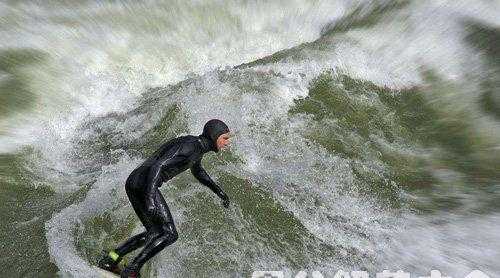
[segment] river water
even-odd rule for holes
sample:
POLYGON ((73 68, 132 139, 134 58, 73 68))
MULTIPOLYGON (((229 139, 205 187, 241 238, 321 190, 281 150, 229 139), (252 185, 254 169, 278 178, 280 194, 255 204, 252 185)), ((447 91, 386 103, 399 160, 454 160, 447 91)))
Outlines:
POLYGON ((0 5, 0 241, 2 270, 8 277, 93 277, 90 268, 100 253, 143 229, 125 197, 124 182, 130 172, 163 142, 178 135, 200 134, 206 119, 222 118, 235 133, 230 150, 205 156, 204 167, 233 200, 230 209, 224 210, 216 197, 186 172, 172 179, 161 189, 172 211, 180 237, 145 266, 144 277, 249 277, 254 270, 281 270, 290 278, 302 270, 332 277, 338 270, 375 272, 400 269, 418 276, 429 276, 432 269, 456 278, 478 269, 495 278, 500 272, 500 1, 434 1, 303 1, 167 1, 3 1, 0 5))

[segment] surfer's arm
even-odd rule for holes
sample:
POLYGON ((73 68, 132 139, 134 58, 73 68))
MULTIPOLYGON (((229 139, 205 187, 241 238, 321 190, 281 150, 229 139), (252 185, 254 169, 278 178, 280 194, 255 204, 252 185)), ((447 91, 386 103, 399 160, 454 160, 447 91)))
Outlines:
POLYGON ((194 177, 201 183, 206 186, 219 197, 223 199, 227 198, 226 194, 224 192, 211 178, 204 169, 201 164, 201 160, 196 161, 190 169, 190 170, 194 177))

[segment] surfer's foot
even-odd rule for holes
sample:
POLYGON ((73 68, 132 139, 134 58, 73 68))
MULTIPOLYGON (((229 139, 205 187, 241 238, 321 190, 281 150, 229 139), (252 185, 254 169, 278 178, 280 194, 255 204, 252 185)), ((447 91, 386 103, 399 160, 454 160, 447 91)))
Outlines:
POLYGON ((132 268, 126 267, 125 267, 121 273, 121 274, 120 278, 140 278, 140 276, 139 271, 136 270, 132 268))
POLYGON ((109 252, 103 251, 103 255, 99 261, 98 263, 98 267, 105 270, 119 275, 121 274, 121 270, 118 265, 120 261, 119 255, 112 251, 109 252))

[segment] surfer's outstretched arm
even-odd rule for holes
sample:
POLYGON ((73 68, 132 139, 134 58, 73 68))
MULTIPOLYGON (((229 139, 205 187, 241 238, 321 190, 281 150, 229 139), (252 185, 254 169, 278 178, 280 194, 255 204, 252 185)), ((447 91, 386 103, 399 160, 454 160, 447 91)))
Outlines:
POLYGON ((192 167, 190 168, 191 172, 196 179, 201 183, 206 186, 212 191, 219 197, 223 200, 223 204, 226 209, 229 205, 229 199, 227 195, 225 193, 210 177, 204 169, 201 164, 201 160, 198 160, 198 161, 194 163, 192 167))

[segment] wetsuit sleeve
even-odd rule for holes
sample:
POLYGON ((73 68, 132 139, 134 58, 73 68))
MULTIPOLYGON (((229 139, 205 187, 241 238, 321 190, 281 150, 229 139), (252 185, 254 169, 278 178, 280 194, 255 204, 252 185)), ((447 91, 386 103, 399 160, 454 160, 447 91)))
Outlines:
POLYGON ((148 175, 145 188, 146 202, 146 206, 148 210, 153 209, 154 205, 154 200, 155 190, 159 185, 163 181, 161 175, 162 169, 170 167, 183 162, 186 158, 183 156, 178 155, 179 149, 172 156, 163 158, 155 162, 155 164, 151 166, 148 175))
POLYGON ((198 161, 194 163, 192 167, 190 168, 191 172, 196 179, 201 183, 209 188, 218 196, 222 198, 225 194, 223 190, 214 182, 203 168, 201 164, 201 160, 198 160, 198 161))

